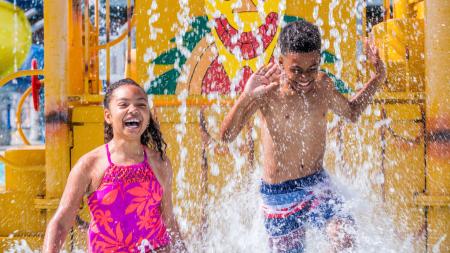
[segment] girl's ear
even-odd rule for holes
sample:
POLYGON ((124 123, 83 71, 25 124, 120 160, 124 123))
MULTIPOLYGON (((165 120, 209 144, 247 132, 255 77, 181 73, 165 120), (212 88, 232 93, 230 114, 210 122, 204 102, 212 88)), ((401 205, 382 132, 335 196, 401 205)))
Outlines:
POLYGON ((111 116, 111 114, 109 110, 110 109, 106 109, 105 107, 104 112, 104 118, 105 122, 111 125, 112 123, 111 116))

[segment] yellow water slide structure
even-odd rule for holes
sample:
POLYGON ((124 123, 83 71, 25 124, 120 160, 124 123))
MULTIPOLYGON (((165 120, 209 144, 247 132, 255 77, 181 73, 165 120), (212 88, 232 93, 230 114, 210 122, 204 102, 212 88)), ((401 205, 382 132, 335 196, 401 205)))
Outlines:
MULTIPOLYGON (((205 33, 193 44, 180 44, 179 30, 189 31, 212 19, 208 0, 186 2, 155 0, 127 1, 127 29, 113 40, 110 34, 110 2, 71 0, 68 1, 44 1, 45 59, 44 70, 13 73, 11 59, 6 62, 0 47, 0 86, 17 76, 43 74, 45 79, 45 146, 25 145, 8 149, 0 159, 5 165, 5 189, 0 192, 0 251, 4 251, 25 240, 31 249, 41 248, 46 225, 57 207, 70 169, 83 154, 103 143, 102 86, 110 84, 111 48, 122 40, 127 40, 126 75, 132 77, 149 89, 156 77, 165 77, 163 85, 170 82, 171 73, 181 74, 169 88, 174 92, 151 94, 151 103, 169 147, 167 151, 177 174, 181 170, 184 174, 181 184, 174 183, 174 203, 181 208, 190 228, 186 233, 188 238, 201 235, 208 222, 206 205, 227 182, 235 166, 250 168, 258 161, 259 151, 258 141, 249 126, 244 132, 242 141, 231 148, 215 141, 218 130, 211 119, 221 120, 234 99, 233 95, 213 96, 202 93, 202 80, 211 66, 215 66, 214 57, 223 57, 223 72, 231 78, 244 65, 254 69, 255 62, 235 61, 233 54, 228 54, 218 31, 212 29, 199 30, 205 33), (170 58, 159 57, 179 46, 185 45, 189 52, 184 54, 183 71, 175 72, 180 61, 170 63, 170 58), (105 8, 106 42, 101 44, 101 32, 100 11, 105 8), (101 64, 100 53, 105 55, 106 75, 101 77, 99 68, 101 64), (233 149, 245 158, 242 165, 233 159, 233 149), (177 19, 183 16, 199 23, 182 24, 177 19), (129 38, 135 29, 135 46, 129 38)), ((368 156, 355 145, 362 142, 373 150, 376 158, 371 174, 384 176, 383 183, 370 186, 384 199, 387 208, 404 233, 415 235, 415 252, 450 252, 450 238, 446 235, 450 230, 450 110, 449 106, 450 78, 447 69, 450 41, 450 2, 438 0, 395 0, 385 2, 386 15, 384 20, 372 29, 388 69, 387 83, 374 100, 371 110, 381 112, 364 115, 357 127, 365 130, 363 136, 355 137, 353 127, 341 121, 329 132, 329 138, 343 144, 343 158, 356 170, 368 156), (372 128, 375 122, 388 122, 377 129, 372 128)), ((344 63, 325 62, 324 69, 339 73, 339 77, 350 84, 369 79, 369 70, 357 62, 357 46, 367 34, 357 32, 358 17, 351 10, 360 0, 342 0, 338 6, 331 0, 322 0, 319 6, 315 0, 286 1, 286 8, 279 10, 279 0, 256 1, 246 0, 249 4, 264 4, 263 9, 267 12, 272 11, 287 21, 300 18, 320 23, 329 52, 344 63), (346 25, 336 24, 345 19, 346 25), (345 39, 334 35, 344 34, 345 39)), ((85 202, 80 207, 80 214, 66 242, 66 249, 86 248, 83 221, 90 221, 85 202)), ((240 10, 244 24, 242 29, 247 29, 245 20, 259 21, 252 14, 253 9, 240 10)), ((222 1, 224 5, 214 5, 225 15, 234 11, 228 7, 235 1, 222 1)), ((260 61, 268 62, 275 45, 269 43, 260 61)), ((0 1, 1 28, 10 8, 0 1)), ((337 160, 334 154, 327 154, 327 168, 333 168, 337 160)), ((19 37, 22 44, 30 43, 27 36, 19 37)), ((0 33, 2 40, 10 43, 7 37, 0 33)), ((365 15, 362 15, 362 25, 365 31, 365 15)), ((273 35, 276 42, 279 30, 273 35)), ((349 87, 355 91, 360 87, 349 87)))
POLYGON ((2 43, 0 47, 0 77, 4 76, 18 69, 25 59, 31 45, 31 27, 24 13, 21 9, 6 1, 0 1, 0 19, 2 23, 0 32, 2 37, 2 43))

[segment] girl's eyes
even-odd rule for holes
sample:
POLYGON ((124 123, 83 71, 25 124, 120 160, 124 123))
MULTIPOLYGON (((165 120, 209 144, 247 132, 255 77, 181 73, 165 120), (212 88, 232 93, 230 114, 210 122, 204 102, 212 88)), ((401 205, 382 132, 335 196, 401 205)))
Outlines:
MULTIPOLYGON (((124 103, 120 103, 119 105, 118 103, 118 107, 123 108, 125 108, 129 106, 129 104, 124 103)), ((141 103, 143 104, 139 104, 135 105, 138 107, 145 108, 147 107, 147 104, 141 103)))

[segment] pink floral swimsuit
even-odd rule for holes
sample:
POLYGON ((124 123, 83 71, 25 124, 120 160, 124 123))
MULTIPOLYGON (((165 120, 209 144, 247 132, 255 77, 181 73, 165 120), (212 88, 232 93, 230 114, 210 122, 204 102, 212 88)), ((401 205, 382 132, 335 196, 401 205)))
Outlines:
POLYGON ((152 170, 147 160, 147 155, 144 148, 144 161, 135 165, 123 166, 114 164, 111 160, 108 144, 106 144, 106 150, 109 163, 99 188, 88 197, 88 203, 91 215, 91 221, 88 232, 89 240, 89 252, 149 252, 168 245, 170 241, 160 210, 163 193, 163 189, 152 170))

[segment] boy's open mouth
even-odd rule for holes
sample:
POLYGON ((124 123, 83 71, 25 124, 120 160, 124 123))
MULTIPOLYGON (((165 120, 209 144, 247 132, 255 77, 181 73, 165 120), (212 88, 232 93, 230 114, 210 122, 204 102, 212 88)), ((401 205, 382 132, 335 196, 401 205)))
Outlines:
POLYGON ((141 124, 141 121, 140 120, 135 118, 130 118, 132 119, 128 119, 124 121, 124 123, 125 127, 135 129, 135 128, 139 128, 141 124))
POLYGON ((299 86, 303 88, 310 86, 312 82, 312 80, 310 81, 302 82, 298 81, 297 84, 301 85, 299 86))
POLYGON ((295 83, 293 83, 292 87, 295 91, 296 90, 300 91, 309 90, 310 86, 312 85, 314 80, 309 81, 303 82, 299 81, 295 81, 295 83))

